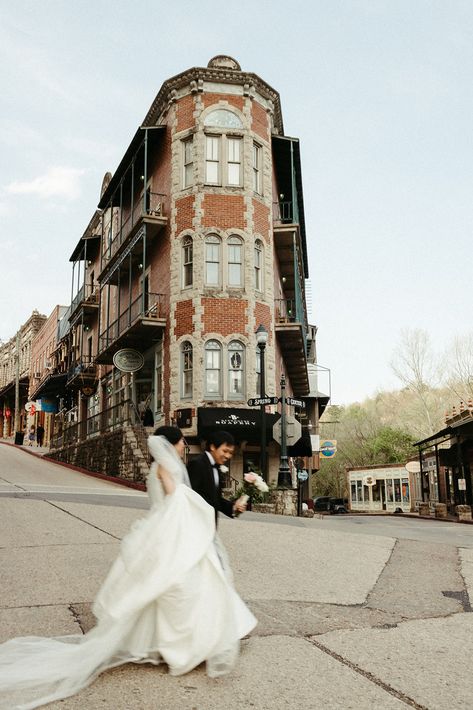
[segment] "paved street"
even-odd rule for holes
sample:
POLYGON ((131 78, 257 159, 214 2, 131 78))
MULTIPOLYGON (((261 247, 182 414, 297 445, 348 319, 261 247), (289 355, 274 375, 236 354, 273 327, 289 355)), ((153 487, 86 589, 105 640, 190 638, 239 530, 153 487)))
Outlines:
MULTIPOLYGON (((470 708, 473 703, 473 683, 467 661, 473 652, 473 620, 470 603, 473 592, 473 526, 403 518, 339 516, 309 519, 293 519, 249 513, 235 521, 221 520, 221 533, 232 560, 237 588, 260 621, 252 635, 243 641, 240 662, 231 676, 209 681, 202 667, 179 679, 168 676, 163 668, 126 666, 106 673, 79 695, 48 707, 55 708, 124 708, 178 710, 324 708, 470 708)), ((16 635, 56 635, 86 631, 94 623, 89 607, 129 525, 147 509, 147 495, 43 461, 20 449, 0 444, 0 562, 1 566, 0 641, 16 635)))

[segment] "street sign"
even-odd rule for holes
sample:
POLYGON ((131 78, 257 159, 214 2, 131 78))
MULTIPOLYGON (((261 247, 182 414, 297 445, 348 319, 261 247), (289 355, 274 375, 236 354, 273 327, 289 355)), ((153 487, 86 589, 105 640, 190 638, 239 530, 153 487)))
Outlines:
POLYGON ((337 444, 336 440, 327 440, 322 442, 320 448, 320 453, 326 458, 331 458, 335 456, 336 451, 337 447, 336 444, 337 444))
POLYGON ((274 405, 279 401, 277 397, 273 397, 267 396, 269 397, 257 398, 252 398, 247 401, 248 406, 253 406, 274 405))
POLYGON ((458 481, 458 490, 462 491, 466 491, 466 479, 463 478, 459 478, 458 481))
POLYGON ((286 397, 286 403, 291 406, 299 407, 304 409, 306 405, 304 401, 299 399, 296 399, 292 397, 286 397))
POLYGON ((303 482, 307 480, 309 476, 308 471, 304 469, 298 471, 297 476, 299 481, 303 482))
MULTIPOLYGON (((291 445, 300 439, 301 435, 301 426, 300 422, 296 420, 293 416, 286 416, 286 437, 287 445, 291 445)), ((273 438, 281 445, 281 418, 273 426, 273 438)))

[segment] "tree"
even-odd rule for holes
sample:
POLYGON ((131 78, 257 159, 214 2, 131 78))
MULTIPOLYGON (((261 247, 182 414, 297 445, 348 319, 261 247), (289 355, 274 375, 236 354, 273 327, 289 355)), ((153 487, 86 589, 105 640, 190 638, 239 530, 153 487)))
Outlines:
POLYGON ((467 402, 468 400, 473 399, 473 332, 464 336, 459 336, 455 338, 447 353, 446 383, 449 390, 461 401, 467 402))

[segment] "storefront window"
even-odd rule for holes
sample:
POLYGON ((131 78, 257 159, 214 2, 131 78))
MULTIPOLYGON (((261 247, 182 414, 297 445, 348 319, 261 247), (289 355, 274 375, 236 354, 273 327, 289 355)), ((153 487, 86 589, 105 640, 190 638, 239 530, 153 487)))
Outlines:
POLYGON ((393 483, 392 479, 387 479, 386 482, 387 502, 393 502, 394 500, 394 496, 393 483))
POLYGON ((401 502, 401 483, 399 479, 394 479, 395 502, 401 502))
POLYGON ((356 502, 357 500, 357 491, 356 482, 352 482, 351 485, 351 498, 353 502, 356 502))
POLYGON ((362 492, 362 482, 363 481, 360 480, 356 481, 357 493, 357 500, 358 502, 362 502, 363 501, 362 492))
POLYGON ((381 484, 378 480, 375 485, 372 488, 372 500, 375 501, 379 501, 381 500, 380 487, 381 484))
POLYGON ((409 503, 410 496, 409 491, 409 483, 408 479, 402 479, 402 502, 405 503, 409 503))

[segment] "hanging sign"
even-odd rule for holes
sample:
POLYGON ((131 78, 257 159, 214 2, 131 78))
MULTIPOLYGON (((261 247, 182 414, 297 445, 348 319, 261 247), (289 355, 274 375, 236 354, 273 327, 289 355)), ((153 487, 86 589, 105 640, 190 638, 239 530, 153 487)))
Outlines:
POLYGON ((377 479, 373 476, 371 475, 367 475, 363 477, 363 485, 367 486, 371 486, 370 487, 375 485, 377 479))
POLYGON ((337 448, 337 440, 326 440, 321 443, 320 448, 320 453, 326 458, 331 458, 335 456, 337 448))
POLYGON ((144 357, 142 353, 134 349, 128 348, 117 351, 113 357, 113 363, 117 369, 123 372, 131 373, 140 370, 144 364, 144 357))

